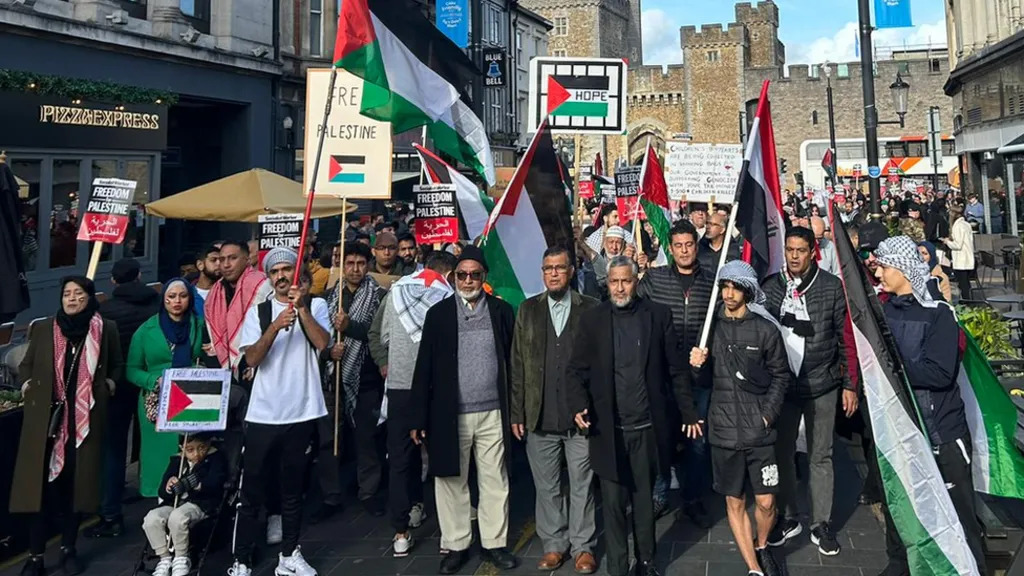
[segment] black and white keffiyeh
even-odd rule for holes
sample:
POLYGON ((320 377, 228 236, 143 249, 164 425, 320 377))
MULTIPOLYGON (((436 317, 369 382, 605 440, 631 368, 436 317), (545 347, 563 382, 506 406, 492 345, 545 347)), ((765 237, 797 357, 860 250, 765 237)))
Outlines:
POLYGON ((753 296, 753 301, 747 303, 748 310, 767 319, 778 327, 778 323, 765 308, 766 296, 758 283, 756 273, 751 265, 741 260, 734 260, 725 263, 718 272, 718 282, 725 281, 747 288, 753 296))
MULTIPOLYGON (((353 423, 354 413, 358 396, 361 370, 369 350, 364 342, 346 336, 343 340, 345 347, 341 362, 341 376, 346 417, 353 423)), ((380 304, 380 286, 372 276, 367 275, 357 289, 348 312, 350 322, 369 325, 380 304)), ((329 309, 335 313, 339 310, 344 283, 342 280, 329 295, 329 309)), ((334 363, 329 361, 327 373, 333 378, 334 363)))
POLYGON ((907 279, 911 285, 914 297, 922 306, 933 308, 938 306, 938 302, 934 300, 928 290, 927 283, 931 275, 928 265, 922 260, 916 243, 910 238, 906 236, 896 236, 880 242, 874 253, 877 262, 882 266, 898 269, 907 279))
POLYGON ((787 284, 784 298, 780 306, 780 322, 791 369, 795 375, 799 375, 805 353, 805 339, 812 336, 814 332, 813 325, 809 317, 806 300, 806 294, 812 286, 817 278, 820 271, 816 263, 811 262, 810 267, 802 278, 795 278, 789 275, 788 271, 783 272, 787 284))

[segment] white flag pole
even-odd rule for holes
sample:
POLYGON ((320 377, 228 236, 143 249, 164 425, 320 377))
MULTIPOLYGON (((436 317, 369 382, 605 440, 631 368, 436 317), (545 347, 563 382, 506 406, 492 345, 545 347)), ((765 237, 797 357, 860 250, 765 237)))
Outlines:
POLYGON ((724 233, 725 237, 719 257, 719 261, 717 266, 710 300, 706 314, 700 340, 699 348, 703 349, 706 347, 714 312, 717 302, 719 290, 718 273, 726 261, 728 251, 732 238, 732 231, 736 222, 738 207, 738 196, 734 201, 731 209, 728 224, 724 233))

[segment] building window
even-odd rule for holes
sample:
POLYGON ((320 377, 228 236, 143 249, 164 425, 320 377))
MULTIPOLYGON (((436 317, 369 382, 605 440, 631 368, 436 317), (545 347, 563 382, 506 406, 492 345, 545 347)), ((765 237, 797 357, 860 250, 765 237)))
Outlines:
POLYGON ((210 30, 210 0, 179 0, 179 9, 191 26, 201 33, 209 34, 210 30))
POLYGON ((37 269, 41 241, 39 228, 40 216, 42 161, 31 159, 11 159, 10 167, 15 176, 18 187, 17 197, 22 215, 21 229, 22 233, 22 253, 25 263, 26 272, 31 272, 37 269))
POLYGON ((322 42, 323 30, 323 0, 310 0, 309 17, 309 23, 310 29, 309 33, 310 51, 310 55, 316 57, 322 56, 323 50, 322 42))
POLYGON ((955 140, 942 140, 942 156, 957 156, 956 149, 955 140))
POLYGON ((557 50, 553 50, 553 56, 556 57, 566 57, 567 55, 567 51, 563 49, 555 49, 557 50))
POLYGON ((811 117, 811 121, 812 125, 818 125, 819 120, 818 119, 818 112, 816 111, 812 111, 811 117))
POLYGON ((941 73, 941 59, 930 59, 930 73, 941 73))
POLYGON ((838 78, 848 78, 850 73, 849 72, 849 65, 844 63, 842 64, 837 64, 836 69, 838 78))
POLYGON ((49 216, 50 232, 49 269, 76 266, 78 248, 76 237, 79 220, 81 169, 81 160, 55 159, 52 163, 52 180, 51 184, 52 202, 49 216))
POLYGON ((555 17, 554 20, 554 36, 568 36, 568 17, 555 17))
POLYGON ((720 54, 719 50, 709 50, 706 54, 706 58, 707 62, 715 63, 720 61, 720 54))
POLYGON ((898 73, 903 74, 910 74, 910 69, 909 62, 900 62, 898 68, 898 73))
POLYGON ((501 36, 501 28, 500 26, 501 14, 499 10, 492 8, 488 10, 489 38, 487 39, 496 44, 503 44, 501 36))
POLYGON ((821 69, 820 65, 815 64, 811 66, 809 70, 810 71, 809 78, 819 79, 820 77, 821 69))
POLYGON ((522 40, 522 31, 517 30, 516 35, 515 43, 517 64, 521 64, 523 60, 523 56, 522 49, 523 51, 522 40))

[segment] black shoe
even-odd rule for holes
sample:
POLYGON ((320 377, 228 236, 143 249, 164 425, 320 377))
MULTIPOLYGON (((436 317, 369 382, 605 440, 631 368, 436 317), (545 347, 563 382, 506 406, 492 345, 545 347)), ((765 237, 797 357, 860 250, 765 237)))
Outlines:
POLYGON ((769 534, 768 545, 774 547, 783 546, 789 540, 800 534, 802 530, 800 523, 795 520, 789 519, 779 519, 769 534))
POLYGON ((339 503, 333 503, 323 502, 313 513, 310 518, 310 524, 318 524, 326 521, 333 516, 340 513, 344 510, 344 506, 339 503))
POLYGON ((634 568, 634 576, 660 576, 654 563, 650 561, 646 561, 644 562, 637 562, 634 568))
POLYGON ((364 508, 367 513, 374 517, 382 517, 384 514, 384 508, 376 496, 361 501, 364 508))
POLYGON ((858 505, 868 506, 880 503, 880 499, 873 495, 872 495, 865 492, 861 492, 858 498, 858 505))
POLYGON ((489 562, 498 568, 504 570, 513 570, 518 564, 518 559, 512 554, 503 548, 488 549, 484 548, 481 555, 482 560, 489 562))
POLYGON ((830 526, 828 522, 824 522, 811 530, 811 534, 810 538, 812 543, 818 546, 819 553, 826 556, 833 556, 838 555, 840 551, 840 547, 834 535, 831 531, 830 526))
POLYGON ((30 556, 26 561, 20 573, 20 576, 45 576, 46 572, 44 564, 43 556, 30 556))
POLYGON ((119 517, 111 519, 102 519, 94 526, 85 531, 86 536, 92 538, 101 538, 120 537, 124 532, 124 526, 123 519, 119 517))
POLYGON ((74 576, 81 574, 85 571, 85 567, 79 559, 78 560, 76 549, 72 547, 68 548, 62 547, 60 551, 59 562, 59 568, 56 574, 62 576, 74 576))
POLYGON ((774 557, 771 547, 766 547, 761 549, 755 550, 756 557, 759 565, 764 576, 783 576, 783 570, 774 557))
POLYGON ((684 514, 689 518, 692 523, 698 527, 706 530, 712 528, 712 523, 707 511, 701 502, 696 502, 691 504, 684 506, 684 514))
POLYGON ((450 551, 442 560, 439 567, 439 573, 447 575, 456 574, 468 560, 468 550, 463 550, 461 551, 450 551))

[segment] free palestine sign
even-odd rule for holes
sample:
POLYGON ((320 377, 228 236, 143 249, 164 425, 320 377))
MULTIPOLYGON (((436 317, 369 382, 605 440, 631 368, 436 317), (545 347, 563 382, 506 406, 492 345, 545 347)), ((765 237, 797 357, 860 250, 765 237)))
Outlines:
POLYGON ((533 58, 530 65, 530 132, 534 131, 545 118, 549 121, 552 131, 560 133, 593 134, 624 134, 626 127, 626 62, 620 59, 588 58, 533 58))

